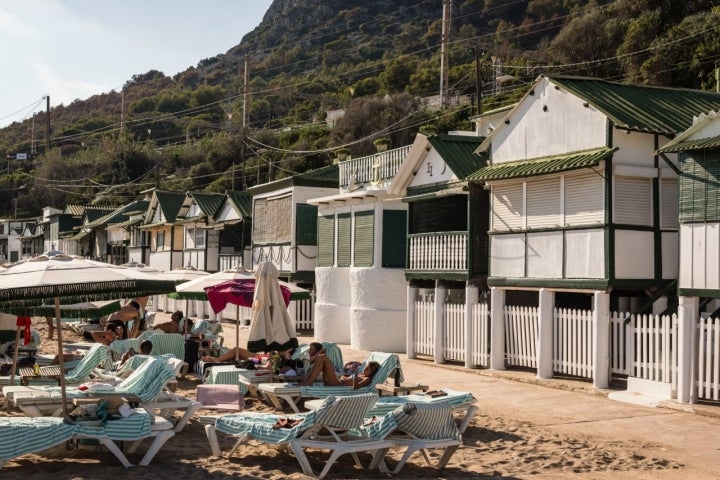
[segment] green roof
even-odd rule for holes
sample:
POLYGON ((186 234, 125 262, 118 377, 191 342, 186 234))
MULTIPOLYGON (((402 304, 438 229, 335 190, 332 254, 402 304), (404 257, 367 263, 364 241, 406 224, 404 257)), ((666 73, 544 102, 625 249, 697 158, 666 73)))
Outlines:
POLYGON ((579 169, 598 165, 600 161, 609 158, 618 148, 600 148, 544 157, 521 161, 502 163, 482 168, 468 176, 466 180, 483 181, 509 179, 551 174, 579 169))
POLYGON ((487 156, 474 153, 477 148, 483 141, 484 137, 461 135, 452 135, 444 134, 442 135, 431 135, 427 137, 427 140, 443 159, 450 169, 459 179, 463 179, 468 175, 487 165, 487 156))
POLYGON ((241 214, 243 218, 252 218, 252 196, 249 192, 241 191, 226 191, 227 198, 230 200, 241 214))
POLYGON ((284 188, 296 186, 339 188, 339 165, 331 165, 308 171, 268 183, 258 185, 248 188, 249 192, 254 195, 275 191, 284 188))
POLYGON ((619 127, 631 130, 673 135, 681 132, 692 126, 693 118, 701 112, 716 111, 720 110, 720 93, 686 89, 623 84, 594 78, 553 76, 547 78, 554 84, 585 100, 606 115, 619 127))
POLYGON ((711 137, 693 140, 686 140, 657 150, 658 153, 675 153, 685 151, 712 149, 720 148, 720 136, 711 137))
POLYGON ((190 194, 201 211, 209 218, 214 217, 221 207, 225 198, 225 194, 200 192, 190 192, 190 194))
POLYGON ((166 222, 171 223, 175 222, 176 217, 182 205, 186 195, 184 193, 156 190, 154 193, 158 202, 158 206, 162 211, 166 220, 166 222))
POLYGON ((128 219, 130 214, 147 210, 149 203, 147 200, 136 200, 128 204, 110 211, 110 213, 105 212, 102 216, 97 217, 90 212, 94 211, 90 209, 86 209, 86 217, 90 221, 83 226, 87 227, 96 227, 102 225, 120 223, 124 222, 128 219), (96 217, 93 220, 92 217, 96 217))

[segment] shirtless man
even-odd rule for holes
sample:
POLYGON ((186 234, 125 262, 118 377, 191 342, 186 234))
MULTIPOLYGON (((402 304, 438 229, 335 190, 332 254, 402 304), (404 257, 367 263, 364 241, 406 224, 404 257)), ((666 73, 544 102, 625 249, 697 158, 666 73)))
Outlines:
POLYGON ((128 333, 127 338, 136 338, 140 332, 140 318, 139 303, 132 301, 121 307, 121 309, 114 313, 108 318, 108 322, 118 320, 124 323, 127 329, 128 322, 133 321, 132 329, 127 332, 128 333))

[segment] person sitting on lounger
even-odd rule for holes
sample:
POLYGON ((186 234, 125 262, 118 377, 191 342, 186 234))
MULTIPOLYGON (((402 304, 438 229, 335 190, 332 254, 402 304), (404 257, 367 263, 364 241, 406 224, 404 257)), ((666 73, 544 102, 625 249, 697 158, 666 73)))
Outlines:
MULTIPOLYGON (((141 343, 139 347, 141 355, 150 355, 152 350, 153 344, 148 340, 146 340, 141 343)), ((121 358, 119 365, 119 367, 123 365, 129 359, 137 353, 131 347, 121 358)))
POLYGON ((379 363, 374 361, 368 362, 362 373, 356 372, 354 374, 346 375, 345 374, 338 376, 330 359, 325 354, 319 354, 316 358, 306 378, 300 385, 305 386, 311 386, 322 372, 323 377, 323 382, 325 386, 349 386, 356 389, 369 385, 380 367, 379 363))

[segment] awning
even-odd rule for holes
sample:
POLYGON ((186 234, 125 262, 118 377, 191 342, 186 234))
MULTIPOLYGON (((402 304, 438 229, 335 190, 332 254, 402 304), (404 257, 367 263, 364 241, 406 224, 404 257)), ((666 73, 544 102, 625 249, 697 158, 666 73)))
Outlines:
POLYGON ((686 140, 674 144, 670 144, 657 150, 656 153, 677 153, 683 151, 688 151, 720 148, 720 136, 715 136, 693 140, 686 140))
POLYGON ((130 219, 122 222, 111 224, 107 226, 107 229, 111 229, 124 228, 140 224, 143 220, 141 218, 137 218, 135 219, 130 219))
POLYGON ((559 155, 543 157, 521 161, 496 164, 484 167, 468 176, 466 180, 483 181, 490 181, 544 175, 596 166, 602 161, 610 157, 618 148, 609 148, 605 147, 596 149, 575 152, 559 155))
POLYGON ((89 235, 89 232, 83 231, 81 231, 68 238, 70 239, 68 240, 79 240, 89 235))

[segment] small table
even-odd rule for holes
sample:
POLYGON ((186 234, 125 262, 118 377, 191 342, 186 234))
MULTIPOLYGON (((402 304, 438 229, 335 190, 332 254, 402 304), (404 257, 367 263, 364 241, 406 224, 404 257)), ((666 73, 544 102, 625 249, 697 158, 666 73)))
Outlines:
POLYGON ((408 384, 396 386, 390 384, 384 383, 376 386, 379 396, 384 396, 382 395, 388 394, 391 396, 407 395, 413 392, 418 391, 425 392, 429 389, 429 385, 413 384, 414 385, 408 384))
POLYGON ((60 378, 62 374, 59 366, 50 366, 46 367, 41 367, 39 374, 35 374, 33 367, 24 367, 19 369, 21 385, 28 386, 30 382, 39 381, 48 382, 46 381, 53 380, 60 384, 60 378))
POLYGON ((36 347, 28 346, 22 346, 18 347, 18 354, 24 355, 27 356, 35 356, 37 353, 37 349, 36 347))

